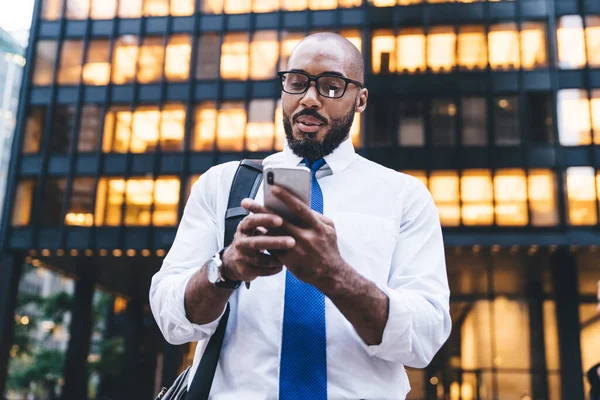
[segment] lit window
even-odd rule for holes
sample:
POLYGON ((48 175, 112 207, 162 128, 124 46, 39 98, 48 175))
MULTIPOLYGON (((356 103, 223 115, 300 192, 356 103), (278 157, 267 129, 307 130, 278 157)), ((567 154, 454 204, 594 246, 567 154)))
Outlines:
POLYGON ((547 58, 545 34, 546 30, 545 24, 535 23, 523 23, 522 25, 520 34, 521 38, 521 64, 524 69, 532 69, 544 67, 547 67, 547 58))
POLYGON ((252 42, 250 46, 250 64, 251 68, 250 75, 250 79, 273 79, 276 75, 275 68, 278 60, 279 48, 279 44, 276 31, 259 31, 254 34, 252 42))
POLYGON ((103 86, 108 84, 110 80, 110 67, 109 58, 110 54, 109 43, 107 40, 92 40, 89 44, 85 63, 83 67, 82 74, 83 83, 87 85, 103 86))
POLYGON ((466 26, 461 28, 460 26, 458 38, 458 65, 463 68, 468 70, 479 69, 485 69, 488 63, 487 56, 486 38, 484 28, 479 26, 466 26))
POLYGON ((511 23, 496 25, 491 26, 488 34, 489 58, 489 62, 492 69, 502 70, 513 69, 518 69, 520 65, 519 51, 519 36, 515 24, 511 23))
POLYGON ((160 149, 165 152, 170 151, 181 151, 183 148, 183 142, 185 127, 186 112, 184 106, 180 104, 166 104, 161 112, 160 129, 160 149))
POLYGON ((499 145, 511 146, 520 144, 519 113, 518 96, 506 96, 499 98, 494 98, 493 103, 495 135, 495 143, 499 145))
POLYGON ((408 171, 401 171, 404 173, 412 176, 416 178, 426 187, 428 186, 428 182, 427 175, 424 171, 410 170, 406 170, 408 171))
POLYGON ((102 20, 106 20, 115 18, 117 9, 117 0, 92 0, 90 15, 92 19, 102 20))
POLYGON ((528 178, 528 189, 529 203, 531 211, 532 224, 535 226, 552 226, 558 224, 558 213, 556 203, 556 188, 554 174, 549 170, 535 169, 529 171, 528 178))
POLYGON ((594 171, 592 167, 572 167, 567 169, 566 174, 566 180, 568 203, 568 216, 570 225, 595 225, 597 222, 596 197, 596 192, 594 178, 594 171))
POLYGON ((426 59, 425 48, 426 40, 422 29, 418 28, 410 28, 406 29, 401 29, 397 38, 398 54, 398 70, 401 72, 408 72, 413 73, 418 72, 422 72, 426 70, 426 59))
POLYGON ((354 119, 349 134, 351 138, 354 147, 356 148, 360 148, 362 144, 361 125, 361 114, 359 113, 355 113, 354 119))
POLYGON ((95 178, 75 178, 73 181, 70 201, 68 210, 64 220, 65 225, 82 226, 89 227, 94 225, 94 217, 93 210, 95 182, 95 178))
POLYGON ((253 1, 253 12, 258 13, 263 13, 277 11, 278 11, 280 7, 279 3, 281 2, 278 0, 261 0, 259 1, 253 1))
POLYGON ((205 34, 200 37, 198 47, 198 60, 196 70, 196 78, 201 79, 212 79, 217 78, 219 69, 219 52, 220 42, 219 35, 215 34, 205 34))
POLYGON ((12 225, 17 227, 22 226, 26 226, 30 224, 32 203, 36 187, 37 186, 34 180, 30 179, 26 179, 19 182, 16 189, 12 214, 12 225))
POLYGON ((303 33, 291 32, 283 32, 281 41, 280 52, 279 70, 286 70, 289 58, 294 48, 304 37, 303 33))
POLYGON ((155 180, 154 191, 154 208, 152 218, 152 224, 155 226, 173 226, 177 224, 177 209, 179 201, 180 185, 179 179, 175 178, 163 178, 155 180))
POLYGON ((484 170, 465 170, 461 178, 462 219, 464 225, 491 225, 493 222, 493 209, 492 205, 493 197, 492 181, 490 171, 484 170))
POLYGON ((65 40, 62 45, 59 69, 57 80, 60 85, 75 85, 79 83, 81 75, 81 65, 83 53, 83 42, 79 40, 65 40))
POLYGON ((138 65, 137 78, 138 82, 143 83, 148 83, 157 82, 161 80, 165 51, 164 42, 163 38, 149 37, 143 38, 143 43, 140 52, 138 65))
POLYGON ((399 112, 399 121, 398 144, 404 147, 412 147, 410 146, 420 147, 424 146, 425 142, 423 115, 424 113, 422 101, 407 101, 400 103, 399 112))
POLYGON ((246 121, 246 115, 243 103, 231 102, 222 104, 218 114, 216 143, 217 147, 220 151, 232 151, 241 152, 244 148, 244 137, 246 121))
POLYGON ((312 10, 324 10, 333 9, 337 8, 337 0, 309 0, 309 8, 312 10))
POLYGON ((165 75, 168 81, 183 81, 189 79, 189 74, 191 51, 190 35, 175 35, 170 37, 168 43, 166 51, 165 68, 165 75))
MULTIPOLYGON (((133 117, 131 121, 131 132, 127 132, 127 135, 122 138, 125 139, 130 139, 128 144, 122 139, 122 146, 129 149, 133 153, 141 153, 155 150, 155 146, 159 136, 160 111, 153 107, 145 107, 140 107, 133 113, 133 117)), ((118 130, 119 134, 124 131, 118 130)), ((114 138, 119 141, 119 137, 114 138)))
POLYGON ((570 16, 564 16, 560 18, 557 30, 557 43, 558 49, 559 67, 563 69, 572 69, 583 68, 586 63, 586 59, 584 39, 583 22, 581 16, 575 15, 570 16))
POLYGON ((288 11, 297 11, 304 10, 308 7, 308 3, 307 5, 308 0, 281 0, 282 2, 282 9, 288 11))
POLYGON ((274 143, 274 130, 273 117, 275 109, 275 101, 270 99, 252 100, 249 105, 248 117, 248 121, 246 129, 246 150, 251 151, 272 151, 274 143))
POLYGON ((171 0, 170 7, 170 15, 175 16, 186 16, 193 15, 194 11, 194 0, 171 0))
POLYGON ((118 38, 115 44, 114 49, 112 75, 112 82, 116 84, 121 84, 132 83, 135 77, 138 54, 138 38, 135 36, 123 36, 118 38))
POLYGON ((168 15, 169 11, 169 0, 144 0, 143 9, 143 15, 148 17, 157 16, 164 16, 168 15))
POLYGON ((398 0, 398 5, 405 5, 420 4, 426 1, 424 0, 398 0))
POLYGON ((78 152, 96 152, 98 145, 98 137, 101 129, 101 125, 103 117, 103 110, 101 106, 89 104, 82 107, 81 111, 80 124, 77 149, 78 152))
POLYGON ((429 68, 434 72, 446 72, 451 71, 456 64, 455 52, 456 50, 456 36, 452 27, 435 27, 431 28, 427 37, 427 63, 429 68))
POLYGON ((396 41, 391 31, 387 30, 377 30, 379 31, 374 31, 372 41, 372 69, 374 74, 384 73, 392 73, 396 71, 395 62, 396 64, 396 41))
POLYGON ((587 16, 586 19, 586 27, 585 31, 587 50, 587 56, 588 62, 590 67, 600 67, 600 16, 587 16))
POLYGON ((203 13, 210 14, 219 14, 223 12, 223 1, 225 0, 200 0, 201 7, 200 5, 200 7, 203 13))
POLYGON ((460 219, 459 194, 459 181, 457 173, 453 171, 438 171, 431 173, 429 181, 429 189, 437 207, 442 225, 447 226, 455 226, 459 225, 460 219))
POLYGON ((496 223, 501 226, 522 226, 527 225, 528 221, 527 198, 527 188, 525 172, 520 169, 509 169, 505 170, 498 170, 494 177, 494 189, 495 205, 496 223))
POLYGON ((339 7, 349 8, 352 7, 358 7, 362 5, 362 0, 338 0, 338 3, 339 7))
POLYGON ((487 143, 487 127, 486 102, 484 98, 476 97, 462 98, 462 143, 466 146, 485 146, 487 143))
POLYGON ((196 151, 211 151, 214 147, 216 129, 217 115, 217 111, 214 103, 210 102, 211 103, 203 103, 196 108, 195 115, 195 127, 192 144, 192 149, 196 151))
POLYGON ((90 0, 66 0, 66 17, 69 19, 87 19, 89 14, 90 0))
POLYGON ((430 110, 431 121, 432 141, 433 145, 442 146, 451 146, 456 143, 455 136, 456 106, 454 102, 450 100, 436 99, 431 102, 431 112, 430 110))
POLYGON ((224 12, 227 14, 236 14, 251 13, 251 6, 252 0, 224 0, 224 12))
POLYGON ((221 50, 221 63, 220 68, 222 79, 236 79, 245 80, 248 76, 248 35, 245 33, 229 33, 225 35, 221 50))
POLYGON ((358 30, 344 30, 340 32, 340 36, 341 35, 351 42, 358 50, 362 52, 362 41, 361 32, 358 30))
POLYGON ((29 107, 27 111, 28 113, 25 128, 22 152, 25 154, 29 154, 38 153, 40 149, 40 144, 43 133, 46 110, 46 107, 40 106, 35 106, 33 107, 29 107))
MULTIPOLYGON (((558 117, 559 139, 561 144, 567 146, 586 145, 591 144, 591 120, 589 102, 586 91, 579 89, 568 89, 564 90, 560 90, 557 97, 558 105, 558 117)), ((598 126, 600 129, 600 120, 598 126)))
POLYGON ((592 121, 592 125, 594 132, 594 144, 600 144, 600 89, 595 89, 591 91, 591 103, 592 121))
POLYGON ((371 0, 371 2, 374 6, 379 7, 391 7, 396 5, 396 0, 371 0))
POLYGON ((281 100, 278 100, 275 112, 274 124, 276 133, 275 134, 275 151, 282 151, 286 140, 285 130, 282 122, 283 120, 283 116, 281 104, 281 100))
POLYGON ((34 68, 33 79, 34 85, 46 86, 51 85, 54 71, 54 66, 57 54, 57 42, 55 41, 40 40, 37 43, 34 68))
POLYGON ((42 3, 42 12, 41 10, 42 19, 47 20, 54 20, 58 19, 62 17, 62 8, 63 0, 43 0, 42 3))
POLYGON ((128 0, 124 1, 119 1, 118 16, 121 18, 140 18, 142 15, 142 4, 143 0, 128 0))

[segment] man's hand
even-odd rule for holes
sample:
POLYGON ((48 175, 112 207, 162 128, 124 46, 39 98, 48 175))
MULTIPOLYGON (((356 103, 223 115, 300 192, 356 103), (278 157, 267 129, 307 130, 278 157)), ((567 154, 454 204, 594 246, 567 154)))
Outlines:
POLYGON ((223 265, 225 277, 231 280, 249 282, 260 276, 269 276, 279 273, 282 269, 283 263, 274 257, 263 253, 264 249, 280 251, 290 250, 295 244, 295 240, 289 236, 268 236, 260 234, 265 230, 280 228, 283 223, 282 218, 271 213, 256 213, 245 217, 238 226, 232 242, 223 255, 223 265))
MULTIPOLYGON (((316 212, 284 188, 274 185, 271 192, 287 205, 290 210, 302 221, 301 225, 296 225, 279 217, 279 221, 283 221, 276 227, 281 231, 289 234, 295 241, 295 245, 287 249, 282 248, 278 249, 265 247, 300 280, 317 286, 324 281, 334 278, 346 265, 340 254, 337 244, 337 236, 334 224, 330 219, 316 212)), ((245 199, 242 206, 256 215, 264 215, 271 212, 255 201, 249 199, 245 199)))

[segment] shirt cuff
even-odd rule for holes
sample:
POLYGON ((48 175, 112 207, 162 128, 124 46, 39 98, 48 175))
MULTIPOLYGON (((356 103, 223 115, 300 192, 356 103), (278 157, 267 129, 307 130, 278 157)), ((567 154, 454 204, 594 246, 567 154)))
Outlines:
POLYGON ((206 324, 199 325, 191 322, 187 317, 185 309, 185 294, 186 288, 191 278, 199 269, 195 268, 191 268, 183 273, 182 279, 174 285, 173 289, 169 291, 166 299, 166 303, 161 312, 161 317, 170 322, 171 327, 170 331, 172 339, 179 342, 188 342, 204 340, 215 332, 221 318, 225 311, 225 307, 217 319, 206 324))

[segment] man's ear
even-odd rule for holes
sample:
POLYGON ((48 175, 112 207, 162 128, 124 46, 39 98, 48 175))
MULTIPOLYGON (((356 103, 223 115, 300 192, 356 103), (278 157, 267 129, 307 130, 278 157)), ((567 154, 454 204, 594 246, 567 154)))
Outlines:
POLYGON ((367 105, 368 94, 368 90, 365 88, 361 89, 357 96, 355 105, 356 107, 356 112, 363 112, 367 105))

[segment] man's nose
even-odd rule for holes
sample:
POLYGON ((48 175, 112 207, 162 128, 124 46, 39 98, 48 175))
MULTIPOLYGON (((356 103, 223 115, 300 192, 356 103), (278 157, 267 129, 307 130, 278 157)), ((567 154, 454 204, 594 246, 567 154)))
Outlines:
POLYGON ((321 108, 321 102, 320 95, 318 91, 314 82, 311 82, 307 90, 304 94, 302 98, 301 103, 304 107, 311 108, 321 108))

